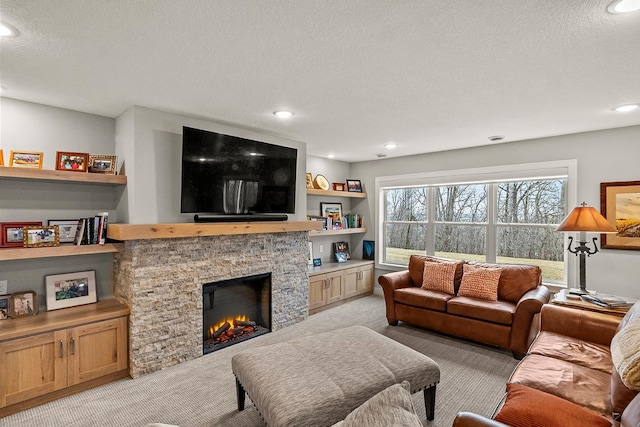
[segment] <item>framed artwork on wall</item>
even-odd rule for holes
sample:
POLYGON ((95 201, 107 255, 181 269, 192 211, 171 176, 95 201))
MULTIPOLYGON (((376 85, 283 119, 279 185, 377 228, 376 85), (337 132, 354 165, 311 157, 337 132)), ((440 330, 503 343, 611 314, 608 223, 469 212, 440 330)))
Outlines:
POLYGON ((617 234, 601 234, 601 247, 609 249, 640 250, 640 181, 625 181, 623 182, 606 182, 600 184, 601 198, 601 213, 607 220, 612 225, 618 230, 617 234))
POLYGON ((340 221, 342 217, 342 203, 328 203, 320 202, 320 215, 323 217, 329 218, 333 221, 340 221))

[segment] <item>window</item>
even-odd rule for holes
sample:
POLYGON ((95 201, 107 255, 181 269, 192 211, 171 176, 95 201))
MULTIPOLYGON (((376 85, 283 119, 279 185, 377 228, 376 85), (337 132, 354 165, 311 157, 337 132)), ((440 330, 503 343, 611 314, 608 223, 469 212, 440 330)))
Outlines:
POLYGON ((492 174, 484 169, 459 172, 447 172, 447 176, 419 175, 404 177, 378 178, 377 183, 382 212, 379 235, 383 236, 381 248, 381 264, 405 266, 411 254, 427 254, 456 259, 504 263, 532 264, 542 267, 544 282, 567 283, 565 260, 564 235, 554 231, 567 212, 570 176, 574 168, 571 164, 558 168, 558 162, 551 162, 546 169, 543 164, 519 165, 510 170, 497 170, 492 174))

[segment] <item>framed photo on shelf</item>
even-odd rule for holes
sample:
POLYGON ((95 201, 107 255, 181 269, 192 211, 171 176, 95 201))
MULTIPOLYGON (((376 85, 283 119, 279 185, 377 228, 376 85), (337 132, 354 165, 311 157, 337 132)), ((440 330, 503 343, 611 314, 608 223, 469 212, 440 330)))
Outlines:
POLYGON ((87 166, 89 162, 89 153, 63 152, 56 152, 56 170, 78 172, 87 172, 87 166))
POLYGON ((113 155, 89 155, 89 166, 88 171, 91 173, 114 174, 116 173, 117 160, 117 156, 113 155))
POLYGON ((342 203, 330 203, 320 202, 320 214, 322 217, 329 218, 333 221, 340 221, 342 217, 342 203))
POLYGON ((46 303, 47 311, 87 304, 98 302, 97 301, 95 270, 86 271, 46 276, 46 303))
POLYGON ((20 292, 17 292, 10 295, 9 308, 9 317, 16 318, 30 316, 34 315, 38 313, 38 305, 37 296, 35 291, 24 291, 20 292))
POLYGON ((59 232, 59 243, 74 243, 74 240, 78 226, 78 220, 77 219, 73 220, 48 220, 48 226, 58 226, 59 232))
POLYGON ((10 301, 10 295, 0 295, 0 320, 5 320, 7 319, 9 315, 10 301))
POLYGON ((51 226, 25 226, 23 230, 23 247, 40 247, 59 246, 59 229, 57 225, 51 226))
POLYGON ((42 222, 5 222, 0 224, 0 247, 4 248, 11 247, 23 247, 23 227, 28 226, 41 226, 42 222))
POLYGON ((332 183, 333 190, 336 191, 344 191, 344 188, 345 184, 343 183, 332 183))
POLYGON ((359 180, 355 180, 348 179, 346 180, 347 186, 348 193, 349 192, 357 192, 362 193, 362 188, 361 181, 359 180))
POLYGON ((4 166, 4 160, 3 151, 4 150, 0 149, 0 166, 4 166))
POLYGON ((640 181, 626 181, 622 182, 606 182, 600 184, 601 200, 601 213, 607 220, 612 225, 617 228, 617 234, 601 234, 601 247, 608 249, 640 250, 640 181))
POLYGON ((10 159, 9 166, 14 167, 20 167, 38 169, 42 169, 43 159, 44 152, 18 151, 10 151, 10 159))

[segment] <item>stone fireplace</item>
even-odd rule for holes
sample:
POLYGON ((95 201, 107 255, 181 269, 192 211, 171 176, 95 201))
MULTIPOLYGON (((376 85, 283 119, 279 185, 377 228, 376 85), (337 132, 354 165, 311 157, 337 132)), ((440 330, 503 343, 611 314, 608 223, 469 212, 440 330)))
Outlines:
MULTIPOLYGON (((124 239, 124 250, 114 257, 115 297, 130 307, 129 328, 129 352, 130 372, 132 378, 203 356, 203 284, 271 272, 271 330, 277 330, 296 323, 308 317, 308 307, 307 230, 249 234, 215 235, 192 237, 124 239)), ((113 234, 120 231, 114 226, 113 234)), ((208 230, 210 226, 198 226, 208 230)))

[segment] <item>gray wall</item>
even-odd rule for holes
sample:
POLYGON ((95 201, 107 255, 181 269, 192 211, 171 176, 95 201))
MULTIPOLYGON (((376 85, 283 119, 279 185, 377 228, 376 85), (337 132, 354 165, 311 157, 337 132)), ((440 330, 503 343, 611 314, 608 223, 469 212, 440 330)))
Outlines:
MULTIPOLYGON (((43 169, 55 169, 56 151, 78 152, 113 155, 115 151, 115 119, 5 98, 0 98, 1 125, 0 144, 4 154, 5 165, 8 165, 10 151, 38 151, 44 153, 43 169)), ((113 222, 118 221, 115 208, 122 193, 122 188, 67 182, 41 182, 0 179, 0 222, 40 221, 46 225, 49 219, 73 219, 92 216, 100 212, 108 211, 113 222)), ((8 293, 27 290, 36 290, 43 311, 45 301, 45 276, 87 270, 95 270, 98 298, 110 297, 113 292, 112 255, 104 254, 12 261, 0 261, 0 280, 8 280, 8 293)))
MULTIPOLYGON (((373 191, 376 177, 428 172, 572 159, 577 159, 577 196, 579 203, 583 201, 600 210, 600 191, 599 186, 601 182, 640 180, 638 161, 640 157, 640 126, 629 127, 531 140, 429 154, 356 163, 350 165, 353 178, 360 179, 369 190, 364 215, 372 218, 377 215, 375 209, 377 198, 373 191)), ((636 298, 640 298, 640 251, 604 249, 599 253, 586 259, 587 287, 594 290, 636 298)), ((365 237, 373 241, 376 234, 372 226, 365 237)), ((384 274, 384 270, 376 270, 377 275, 384 274)))

